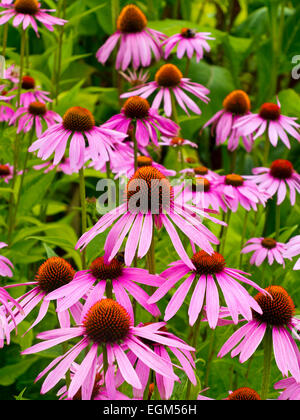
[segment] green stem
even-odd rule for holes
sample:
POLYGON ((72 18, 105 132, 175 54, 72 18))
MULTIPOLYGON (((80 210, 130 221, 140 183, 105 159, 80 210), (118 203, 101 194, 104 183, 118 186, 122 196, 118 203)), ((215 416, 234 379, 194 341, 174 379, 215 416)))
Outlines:
MULTIPOLYGON (((227 213, 227 221, 226 219, 227 224, 227 228, 224 230, 223 239, 221 246, 221 254, 223 254, 225 250, 226 241, 227 235, 229 229, 229 225, 232 212, 230 209, 229 209, 227 213)), ((222 240, 222 238, 219 239, 222 240)))
POLYGON ((236 169, 237 155, 237 148, 236 150, 230 153, 231 158, 230 173, 234 173, 235 169, 236 169))
POLYGON ((6 23, 5 24, 3 28, 3 42, 2 55, 5 57, 7 45, 8 33, 8 22, 6 23))
POLYGON ((154 232, 153 230, 151 244, 147 254, 147 262, 148 270, 150 274, 155 274, 156 269, 155 266, 155 243, 154 232))
POLYGON ((184 77, 187 78, 189 74, 190 67, 191 61, 191 59, 187 58, 185 71, 184 73, 184 77))
MULTIPOLYGON (((247 226, 249 213, 246 209, 245 211, 245 214, 243 226, 241 241, 240 249, 242 250, 242 249, 244 245, 247 229, 247 226)), ((243 259, 243 255, 244 254, 240 253, 240 259, 239 266, 240 270, 242 267, 243 259)))
POLYGON ((276 228, 275 233, 276 231, 276 238, 275 236, 276 241, 278 241, 280 233, 280 205, 276 205, 276 219, 275 224, 276 222, 276 228))
POLYGON ((208 384, 209 377, 211 366, 211 365, 215 351, 215 339, 216 331, 215 329, 211 331, 211 332, 208 357, 206 368, 205 378, 204 383, 204 389, 207 388, 208 384))
POLYGON ((103 344, 103 373, 104 379, 106 374, 106 373, 108 369, 108 362, 107 349, 106 344, 103 344))
MULTIPOLYGON (((55 72, 55 100, 56 106, 58 103, 58 99, 60 88, 60 81, 62 62, 62 49, 64 33, 64 24, 60 29, 58 39, 58 50, 57 57, 58 55, 57 64, 57 68, 55 72)), ((62 18, 65 19, 66 15, 67 0, 61 0, 60 7, 61 10, 62 8, 62 18)))
POLYGON ((280 35, 278 32, 278 25, 277 21, 278 15, 278 3, 275 1, 271 1, 269 7, 270 29, 271 36, 272 42, 272 62, 270 80, 270 88, 269 97, 272 97, 276 92, 277 88, 278 66, 279 49, 280 49, 279 43, 280 39, 280 35))
POLYGON ((268 160, 270 152, 270 141, 268 135, 268 130, 266 130, 265 142, 264 153, 263 164, 264 166, 268 166, 268 160))
POLYGON ((264 339, 264 360, 263 377, 262 384, 261 399, 263 400, 267 400, 270 384, 271 365, 272 355, 272 330, 269 326, 267 328, 264 339))
POLYGON ((106 280, 106 297, 109 299, 113 299, 113 292, 112 281, 110 280, 106 280))
MULTIPOLYGON (((81 220, 82 222, 81 226, 82 230, 82 234, 84 234, 87 230, 87 219, 86 198, 86 192, 85 185, 84 170, 82 167, 79 171, 79 176, 80 192, 81 212, 81 220)), ((82 263, 83 271, 86 267, 86 252, 84 249, 82 252, 82 263)))
MULTIPOLYGON (((195 324, 192 328, 191 341, 191 346, 196 349, 199 335, 200 328, 203 311, 201 311, 195 324)), ((186 400, 189 400, 191 395, 192 383, 189 381, 188 380, 186 396, 186 400)))
POLYGON ((134 171, 136 172, 138 168, 138 145, 136 137, 136 129, 135 127, 133 135, 134 147, 134 171))
POLYGON ((120 4, 119 0, 111 0, 111 6, 112 24, 112 28, 114 33, 116 29, 116 27, 117 19, 119 15, 120 11, 120 4))
POLYGON ((178 125, 179 125, 178 112, 177 114, 176 101, 175 96, 173 92, 171 92, 171 96, 172 112, 172 118, 174 122, 178 125))

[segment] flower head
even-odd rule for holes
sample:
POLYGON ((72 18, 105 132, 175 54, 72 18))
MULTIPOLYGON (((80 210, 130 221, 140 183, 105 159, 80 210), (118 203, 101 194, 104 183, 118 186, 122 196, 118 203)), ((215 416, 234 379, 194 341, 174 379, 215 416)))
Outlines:
POLYGON ((289 330, 291 330, 296 338, 300 339, 297 333, 300 329, 300 321, 296 318, 294 318, 295 308, 293 301, 285 289, 280 286, 271 286, 264 290, 269 294, 258 293, 255 298, 262 311, 260 313, 253 311, 253 320, 248 322, 233 334, 223 346, 217 356, 223 357, 232 350, 231 355, 233 357, 239 354, 239 360, 242 364, 251 357, 263 339, 267 330, 272 333, 273 347, 276 362, 281 373, 286 377, 289 371, 297 381, 300 382, 300 365, 299 367, 300 354, 299 350, 289 330))
MULTIPOLYGON (((284 254, 284 257, 287 258, 291 258, 300 255, 300 235, 298 235, 296 236, 291 238, 287 244, 286 245, 286 250, 284 254)), ((295 265, 293 269, 296 270, 300 270, 300 258, 299 258, 295 265)))
POLYGON ((110 153, 117 145, 121 147, 121 141, 128 135, 109 129, 104 126, 98 127, 95 124, 95 120, 93 114, 87 109, 78 106, 68 109, 64 115, 61 123, 55 124, 49 128, 33 143, 29 149, 30 153, 38 150, 38 156, 43 160, 47 160, 53 153, 55 154, 53 164, 57 165, 65 156, 68 141, 70 138, 69 154, 71 169, 78 170, 82 168, 86 161, 86 140, 89 144, 90 158, 97 164, 100 160, 104 165, 110 158, 110 153))
POLYGON ((8 185, 9 181, 13 178, 13 166, 7 163, 8 164, 1 164, 0 167, 0 179, 3 179, 5 183, 7 183, 8 185))
POLYGON ((226 262, 223 256, 216 252, 210 255, 204 251, 200 251, 195 253, 191 259, 194 267, 193 270, 181 260, 172 263, 170 268, 161 273, 161 277, 167 278, 165 283, 159 287, 150 299, 148 303, 153 303, 158 301, 181 280, 187 275, 188 276, 174 294, 169 302, 165 312, 165 322, 174 316, 182 305, 190 289, 194 286, 188 312, 190 325, 194 325, 203 309, 205 296, 206 296, 206 311, 209 324, 211 328, 215 328, 218 321, 220 307, 219 298, 218 285, 224 296, 229 311, 234 323, 238 323, 239 314, 242 314, 247 320, 252 320, 252 308, 261 313, 260 307, 244 288, 239 284, 237 280, 252 286, 263 293, 264 290, 243 275, 248 274, 238 270, 226 267, 226 262))
MULTIPOLYGON (((261 400, 260 396, 256 391, 251 388, 247 387, 243 387, 239 388, 234 391, 229 391, 229 393, 228 397, 223 400, 229 400, 234 401, 232 400, 240 401, 244 400, 245 401, 252 401, 261 400)), ((204 396, 200 393, 197 399, 200 400, 211 400, 213 399, 204 396)), ((205 390, 201 391, 204 392, 205 390)))
POLYGON ((103 64, 107 61, 112 52, 120 40, 116 61, 116 68, 124 71, 132 64, 135 71, 140 67, 146 67, 150 66, 153 54, 158 62, 162 55, 162 49, 160 43, 161 39, 165 39, 165 35, 152 29, 147 26, 147 19, 143 12, 135 5, 127 5, 122 10, 117 21, 117 30, 105 43, 98 51, 96 56, 99 62, 103 64))
POLYGON ((278 398, 278 400, 300 400, 300 383, 296 381, 293 377, 289 377, 281 380, 274 385, 274 389, 279 390, 283 390, 278 398))
POLYGON ((208 53, 211 49, 207 41, 210 40, 214 40, 214 39, 209 32, 196 32, 195 30, 188 28, 183 28, 180 33, 172 36, 165 40, 162 44, 165 48, 165 59, 168 59, 173 48, 177 45, 177 58, 182 59, 185 53, 190 60, 195 52, 197 63, 202 59, 204 55, 204 50, 208 53))
POLYGON ((272 238, 266 238, 263 237, 259 238, 253 238, 249 240, 246 244, 246 246, 242 249, 241 253, 245 254, 254 251, 254 252, 250 260, 250 264, 254 264, 257 266, 261 265, 265 259, 268 259, 269 266, 273 264, 274 260, 279 264, 285 265, 284 262, 284 256, 286 249, 286 245, 282 243, 278 242, 272 238))
POLYGON ((289 160, 279 159, 273 162, 269 168, 263 167, 254 168, 252 172, 255 175, 247 177, 246 178, 254 182, 272 198, 277 192, 277 205, 281 204, 284 200, 286 196, 288 187, 290 191, 290 201, 293 206, 296 201, 296 192, 300 193, 300 175, 295 170, 292 163, 289 160))
POLYGON ((155 81, 147 83, 138 87, 131 92, 121 95, 122 98, 127 98, 138 95, 144 98, 148 98, 153 92, 158 91, 152 105, 153 109, 159 109, 163 100, 164 103, 164 109, 166 116, 170 117, 172 114, 172 102, 171 95, 174 95, 179 106, 188 114, 187 108, 197 114, 201 114, 201 110, 198 106, 184 91, 191 93, 204 102, 208 103, 210 99, 206 96, 209 94, 209 90, 197 83, 191 82, 190 79, 184 78, 180 70, 174 64, 164 64, 157 72, 155 76, 155 81))
POLYGON ((293 118, 282 115, 280 102, 278 100, 277 104, 271 103, 266 103, 262 105, 258 114, 253 114, 251 113, 241 118, 235 123, 234 128, 238 129, 244 136, 254 135, 254 139, 255 139, 261 136, 266 132, 268 133, 269 141, 275 148, 278 143, 278 139, 280 138, 286 147, 290 148, 290 142, 288 137, 288 133, 290 135, 300 142, 300 135, 297 129, 299 129, 300 125, 296 123, 297 118, 293 118))
POLYGON ((13 26, 18 27, 21 23, 24 30, 31 25, 38 37, 39 36, 38 32, 37 21, 43 24, 49 31, 53 31, 53 26, 56 25, 63 26, 67 21, 53 16, 48 13, 56 10, 42 9, 39 2, 36 0, 15 0, 14 3, 5 1, 0 4, 0 6, 6 10, 0 12, 1 17, 0 20, 0 26, 7 22, 13 17, 13 26))
POLYGON ((244 135, 241 131, 234 127, 243 116, 250 114, 251 103, 247 93, 241 90, 235 90, 226 97, 223 103, 223 109, 215 114, 204 126, 205 128, 212 124, 212 134, 216 136, 216 142, 218 146, 224 143, 228 140, 228 148, 231 152, 237 149, 241 138, 247 152, 252 151, 253 141, 253 135, 244 135))

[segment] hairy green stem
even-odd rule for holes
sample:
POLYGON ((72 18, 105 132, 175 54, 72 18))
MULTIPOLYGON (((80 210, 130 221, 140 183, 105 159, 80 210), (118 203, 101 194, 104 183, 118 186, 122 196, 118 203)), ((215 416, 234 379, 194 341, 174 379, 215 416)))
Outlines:
POLYGON ((264 339, 264 360, 263 375, 262 384, 261 399, 263 400, 267 400, 269 391, 270 383, 271 370, 272 352, 272 329, 268 326, 267 328, 264 339))
MULTIPOLYGON (((86 194, 85 183, 84 170, 82 167, 79 171, 79 176, 80 192, 81 212, 81 229, 83 235, 87 230, 87 219, 86 198, 86 194)), ((86 252, 84 248, 81 255, 82 259, 82 266, 83 270, 86 269, 86 252)))

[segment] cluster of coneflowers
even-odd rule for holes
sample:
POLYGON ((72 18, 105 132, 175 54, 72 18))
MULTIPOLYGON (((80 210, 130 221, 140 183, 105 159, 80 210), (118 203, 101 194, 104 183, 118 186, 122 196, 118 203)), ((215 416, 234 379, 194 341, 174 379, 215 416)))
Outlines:
MULTIPOLYGON (((261 284, 260 279, 250 280, 250 274, 237 267, 229 267, 226 261, 226 237, 231 214, 243 208, 246 213, 263 211, 270 200, 276 199, 277 211, 276 228, 272 237, 242 238, 241 255, 251 253, 250 265, 282 264, 300 254, 300 236, 291 237, 288 243, 280 243, 280 205, 288 196, 293 207, 300 189, 300 179, 291 162, 281 159, 269 163, 269 145, 276 147, 279 139, 290 149, 290 137, 300 141, 299 128, 295 118, 284 116, 279 102, 262 104, 257 113, 252 113, 250 98, 243 90, 232 91, 224 100, 223 107, 203 128, 210 126, 218 146, 227 143, 230 154, 243 146, 249 154, 258 139, 265 135, 266 152, 261 167, 254 168, 251 176, 233 172, 225 175, 199 164, 181 168, 178 185, 173 186, 170 177, 177 175, 175 171, 154 160, 152 151, 163 146, 178 149, 180 157, 184 147, 198 147, 195 143, 183 138, 177 116, 178 107, 186 113, 201 114, 199 102, 209 103, 209 89, 192 81, 168 60, 175 47, 180 60, 186 55, 188 63, 195 56, 198 63, 210 49, 208 41, 213 39, 209 33, 199 33, 189 28, 183 28, 181 33, 168 37, 148 27, 147 18, 137 6, 129 5, 122 10, 117 21, 117 30, 97 52, 97 58, 104 66, 115 49, 116 67, 132 87, 120 96, 125 100, 119 113, 100 125, 89 110, 75 104, 61 116, 52 110, 50 94, 42 90, 33 77, 14 65, 8 67, 1 89, 0 122, 16 127, 15 157, 14 164, 0 164, 0 178, 14 186, 19 176, 22 184, 29 170, 26 158, 24 167, 19 168, 19 134, 28 137, 28 153, 34 153, 44 162, 33 169, 42 171, 59 170, 67 176, 73 173, 79 173, 82 221, 82 234, 76 246, 82 257, 81 269, 77 270, 63 258, 54 255, 43 262, 34 278, 25 283, 4 284, 0 291, 0 345, 9 344, 11 334, 18 326, 38 306, 40 311, 28 330, 33 328, 47 316, 50 303, 54 301, 59 325, 57 329, 37 334, 39 343, 24 351, 23 355, 35 353, 63 344, 64 351, 39 374, 37 380, 44 378, 40 393, 46 393, 63 382, 57 396, 62 399, 127 399, 172 398, 175 382, 185 375, 187 382, 185 398, 190 399, 192 386, 197 386, 196 353, 199 345, 201 323, 206 323, 211 330, 235 323, 235 332, 221 348, 218 356, 223 357, 229 352, 243 363, 251 358, 263 341, 265 352, 263 380, 261 393, 247 387, 229 391, 228 400, 258 400, 268 398, 272 347, 276 364, 284 379, 273 386, 283 391, 280 399, 300 399, 300 355, 298 346, 300 322, 295 316, 295 306, 288 292, 279 284, 261 284), (84 170, 90 166, 126 183, 122 204, 103 215, 93 227, 87 228, 84 170), (170 263, 163 272, 157 273, 155 261, 156 240, 160 231, 165 231, 179 259, 170 263), (173 333, 169 322, 188 301, 189 324, 191 331, 189 343, 173 333), (104 252, 92 261, 86 261, 85 248, 97 235, 106 235, 104 252), (153 59, 167 61, 156 71, 155 80, 148 82, 149 75, 144 69, 151 66, 153 59), (26 285, 30 290, 13 300, 7 290, 26 285), (137 315, 137 305, 148 315, 149 322, 141 323, 137 315), (132 200, 136 194, 146 207, 132 206, 132 200), (124 381, 133 389, 129 396, 121 391, 124 381), (220 226, 219 238, 210 230, 215 224, 220 226), (161 313, 163 298, 170 292, 168 303, 161 313), (245 284, 256 290, 256 296, 252 297, 245 284), (154 210, 153 197, 157 200, 154 210), (216 217, 221 212, 223 219, 216 217)), ((67 21, 53 16, 35 0, 7 0, 1 3, 0 25, 10 22, 20 29, 22 36, 30 25, 38 35, 37 22, 52 30, 54 25, 64 25, 67 21)), ((13 265, 6 257, 0 255, 0 276, 13 277, 13 265)), ((13 234, 18 197, 9 215, 9 235, 13 234)), ((200 393, 198 400, 208 399, 200 393)), ((298 260, 293 270, 300 269, 298 260)))

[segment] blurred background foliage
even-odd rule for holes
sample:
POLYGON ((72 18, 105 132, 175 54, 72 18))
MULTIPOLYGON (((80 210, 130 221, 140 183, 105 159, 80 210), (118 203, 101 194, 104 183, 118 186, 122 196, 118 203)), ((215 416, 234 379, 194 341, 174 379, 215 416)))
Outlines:
MULTIPOLYGON (((202 116, 189 116, 179 113, 183 137, 198 142, 198 151, 185 149, 185 157, 191 157, 215 170, 225 173, 229 171, 230 161, 226 146, 217 149, 209 131, 200 130, 205 122, 221 108, 224 97, 234 89, 244 89, 251 98, 253 111, 257 111, 263 102, 275 100, 277 94, 281 102, 283 114, 300 118, 300 84, 292 77, 293 57, 300 54, 300 0, 285 1, 275 0, 166 0, 128 1, 120 0, 120 8, 129 3, 137 4, 148 17, 149 27, 159 30, 169 36, 179 32, 184 27, 194 28, 198 31, 211 32, 216 40, 209 42, 213 50, 199 63, 191 62, 189 78, 209 88, 211 101, 207 106, 201 106, 202 116)), ((65 10, 62 1, 45 0, 41 3, 46 7, 58 9, 58 15, 67 17, 68 25, 51 33, 41 27, 39 39, 31 29, 29 35, 29 57, 26 72, 37 80, 39 85, 56 97, 55 70, 60 65, 59 95, 52 109, 62 114, 71 106, 79 105, 92 110, 99 124, 121 110, 117 90, 113 87, 114 73, 112 60, 105 66, 100 65, 95 56, 98 49, 114 31, 115 1, 95 0, 69 0, 65 10), (62 36, 62 61, 58 63, 58 44, 62 36)), ((8 255, 16 267, 13 282, 33 281, 38 265, 48 256, 56 254, 66 257, 78 269, 81 265, 80 257, 74 249, 78 236, 78 210, 79 202, 77 176, 64 176, 51 172, 42 176, 39 171, 31 171, 26 178, 18 213, 18 228, 8 255)), ((38 332, 58 327, 54 307, 40 325, 23 337, 35 313, 19 326, 17 337, 13 336, 13 343, 1 350, 0 367, 0 399, 55 399, 55 391, 40 397, 40 383, 34 384, 35 377, 62 349, 55 348, 34 356, 20 357, 20 351, 32 344, 38 332)), ((203 326, 197 356, 197 374, 201 382, 194 395, 207 384, 210 388, 208 395, 224 399, 228 390, 240 386, 249 386, 260 391, 263 355, 260 349, 252 360, 242 366, 237 359, 218 359, 210 352, 214 345, 217 351, 233 331, 231 327, 218 328, 215 333, 203 326), (204 377, 208 362, 212 364, 210 380, 204 377)), ((250 268, 246 255, 243 268, 251 271, 253 280, 260 284, 271 279, 288 288, 298 309, 300 304, 300 288, 299 275, 292 271, 292 263, 288 263, 284 273, 279 266, 250 268)), ((242 208, 232 217, 225 254, 228 266, 237 267, 245 212, 242 208)), ((283 226, 280 239, 284 241, 299 232, 300 214, 299 202, 292 208, 286 199, 282 207, 283 226)), ((156 252, 157 272, 163 271, 177 257, 166 236, 158 234, 156 252)), ((271 236, 274 231, 274 204, 271 204, 268 218, 261 216, 257 227, 252 213, 247 228, 246 237, 259 236, 264 232, 271 236)), ((240 148, 237 164, 238 172, 249 175, 263 153, 263 139, 258 141, 254 153, 248 154, 240 148)), ((299 144, 294 140, 290 152, 281 143, 272 151, 271 159, 282 157, 292 161, 296 170, 300 173, 299 144)), ((20 32, 9 25, 7 56, 8 63, 19 63, 20 32)), ((184 305, 170 324, 170 328, 183 339, 188 340, 187 306, 184 305)), ((12 161, 12 144, 15 128, 4 129, 0 143, 0 156, 3 163, 12 161)), ((89 262, 101 254, 106 235, 101 235, 90 244, 87 251, 89 262)), ((86 171, 88 197, 96 196, 96 182, 102 175, 92 169, 86 171)), ((164 157, 165 167, 179 169, 175 152, 171 149, 164 157)), ((173 55, 168 59, 184 71, 186 63, 173 55)), ((0 213, 0 225, 6 231, 6 209, 2 207, 0 213)), ((177 385, 174 399, 182 397, 182 387, 186 386, 184 379, 182 384, 177 385)), ((277 367, 273 366, 272 383, 281 378, 277 367)), ((151 80, 162 62, 153 64, 150 71, 151 80)), ((137 314, 137 323, 146 319, 141 307, 137 314)), ((11 291, 15 297, 20 296, 26 287, 11 291)), ((219 227, 210 223, 209 228, 219 235, 219 227)), ((95 213, 90 211, 90 224, 95 224, 95 213)), ((40 162, 32 156, 30 162, 32 166, 40 162)), ((166 307, 167 297, 161 304, 161 308, 166 307)), ((124 81, 124 91, 129 88, 124 81)))

